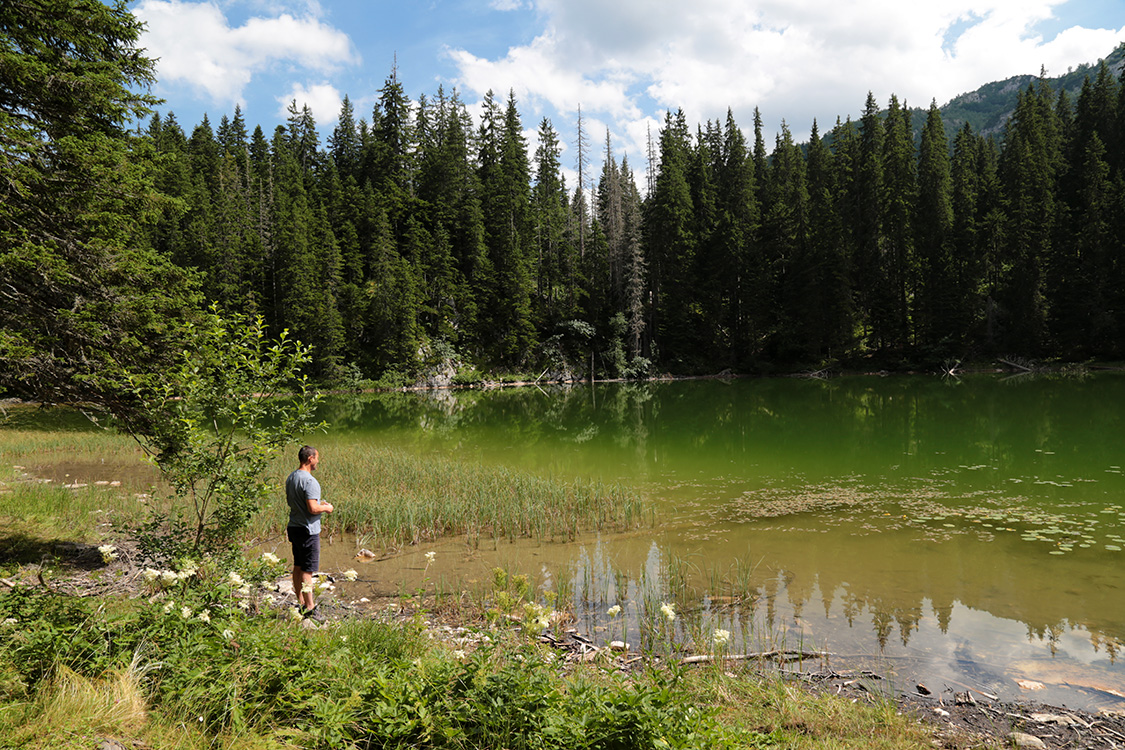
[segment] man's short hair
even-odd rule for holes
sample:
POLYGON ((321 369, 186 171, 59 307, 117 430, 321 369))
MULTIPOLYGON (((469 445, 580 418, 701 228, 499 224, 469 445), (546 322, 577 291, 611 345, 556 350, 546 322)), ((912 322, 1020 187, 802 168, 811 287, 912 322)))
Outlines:
POLYGON ((310 460, 318 451, 312 446, 305 445, 299 449, 298 456, 300 466, 307 464, 310 460))

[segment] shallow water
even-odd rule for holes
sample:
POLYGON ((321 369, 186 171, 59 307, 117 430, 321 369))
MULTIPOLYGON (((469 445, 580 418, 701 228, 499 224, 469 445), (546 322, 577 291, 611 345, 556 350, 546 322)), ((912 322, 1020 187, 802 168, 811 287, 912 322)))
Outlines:
MULTIPOLYGON (((462 538, 405 550, 382 562, 359 566, 353 560, 356 540, 338 540, 325 548, 324 569, 359 568, 362 580, 344 587, 347 597, 430 588, 485 591, 494 566, 532 575, 537 585, 569 596, 585 631, 636 642, 639 612, 668 599, 678 605, 677 642, 701 652, 716 626, 733 631, 735 652, 779 645, 826 650, 833 669, 874 669, 904 690, 922 681, 932 691, 973 689, 1002 696, 1092 708, 1125 707, 1125 674, 1115 655, 1125 631, 1125 458, 1121 436, 1125 411, 1125 376, 1109 373, 1083 377, 849 377, 826 381, 791 379, 707 381, 425 394, 388 394, 335 400, 326 407, 334 437, 521 468, 565 478, 586 477, 632 485, 657 505, 657 526, 623 535, 599 535, 564 544, 485 542, 471 549, 462 538), (620 619, 604 615, 612 603, 624 606, 620 619), (1016 680, 1044 685, 1028 692, 1016 680)), ((330 462, 320 478, 331 496, 330 462)))

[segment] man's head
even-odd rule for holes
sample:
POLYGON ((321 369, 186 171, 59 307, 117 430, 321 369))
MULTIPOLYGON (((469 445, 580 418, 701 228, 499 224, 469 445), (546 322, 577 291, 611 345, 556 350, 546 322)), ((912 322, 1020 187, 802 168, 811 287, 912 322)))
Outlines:
POLYGON ((305 467, 311 470, 316 468, 319 458, 318 451, 311 446, 306 445, 300 448, 298 455, 299 463, 301 467, 305 467))

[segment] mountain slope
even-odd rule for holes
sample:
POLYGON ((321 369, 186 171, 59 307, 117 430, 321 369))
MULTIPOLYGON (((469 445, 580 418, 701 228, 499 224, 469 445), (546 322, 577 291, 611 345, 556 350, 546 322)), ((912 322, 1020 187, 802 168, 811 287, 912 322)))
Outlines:
MULTIPOLYGON (((999 136, 1006 122, 1015 109, 1018 93, 1038 77, 1033 75, 1022 75, 986 84, 974 91, 962 94, 954 98, 940 108, 949 135, 955 134, 967 121, 975 133, 999 136)), ((1072 102, 1076 101, 1087 74, 1092 77, 1097 74, 1097 64, 1082 65, 1066 74, 1048 79, 1053 91, 1066 90, 1072 102)), ((1125 43, 1122 43, 1104 60, 1114 77, 1120 76, 1125 63, 1125 43)), ((918 131, 924 121, 925 109, 915 109, 915 124, 918 131)))

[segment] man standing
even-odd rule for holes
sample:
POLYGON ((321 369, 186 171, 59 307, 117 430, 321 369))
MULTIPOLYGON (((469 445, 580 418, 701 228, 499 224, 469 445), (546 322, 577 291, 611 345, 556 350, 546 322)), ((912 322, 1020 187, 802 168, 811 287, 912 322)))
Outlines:
POLYGON ((319 483, 312 475, 319 463, 319 455, 316 449, 306 444, 298 452, 299 467, 290 474, 286 481, 286 494, 290 512, 287 528, 287 536, 292 545, 293 561, 292 582, 303 617, 323 620, 314 603, 312 576, 319 568, 319 536, 321 528, 321 514, 334 512, 333 504, 321 502, 321 491, 319 483))

